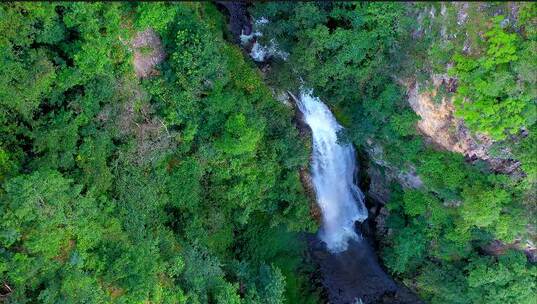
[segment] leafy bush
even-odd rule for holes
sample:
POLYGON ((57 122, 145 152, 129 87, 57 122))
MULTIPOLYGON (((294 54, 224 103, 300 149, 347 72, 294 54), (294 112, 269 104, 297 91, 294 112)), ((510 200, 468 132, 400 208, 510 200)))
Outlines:
POLYGON ((532 80, 520 78, 516 70, 517 63, 524 54, 520 52, 521 39, 517 33, 509 33, 501 26, 504 16, 498 16, 493 19, 494 25, 484 36, 487 40, 487 49, 485 54, 478 58, 474 58, 458 54, 454 56, 455 65, 451 72, 459 81, 455 102, 457 109, 456 114, 464 119, 465 123, 474 131, 489 134, 495 139, 501 140, 510 134, 517 134, 522 127, 527 127, 535 123, 537 116, 536 96, 532 91, 532 80))

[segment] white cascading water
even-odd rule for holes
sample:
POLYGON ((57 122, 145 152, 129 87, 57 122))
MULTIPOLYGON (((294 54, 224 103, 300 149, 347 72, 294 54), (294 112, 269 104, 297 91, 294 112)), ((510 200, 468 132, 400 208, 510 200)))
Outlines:
MULTIPOLYGON (((279 49, 277 44, 274 39, 271 39, 268 46, 260 44, 255 40, 264 35, 259 31, 253 31, 248 35, 243 34, 245 33, 241 33, 240 37, 241 45, 245 46, 253 42, 251 46, 250 56, 254 61, 259 62, 264 62, 271 57, 277 57, 284 60, 284 61, 288 59, 289 54, 279 49)), ((254 28, 260 27, 269 23, 269 20, 263 17, 262 17, 254 21, 254 28)))
MULTIPOLYGON (((302 90, 299 99, 295 99, 306 123, 310 126, 313 136, 313 158, 311 172, 318 205, 321 209, 323 222, 319 234, 320 239, 326 243, 328 250, 335 253, 346 251, 350 239, 358 239, 354 226, 356 221, 362 221, 366 219, 368 214, 364 204, 364 196, 360 189, 355 185, 353 178, 355 169, 355 151, 351 144, 339 144, 337 138, 337 134, 342 128, 328 108, 320 99, 313 96, 311 90, 302 90)), ((278 57, 286 61, 289 54, 278 49, 277 45, 273 40, 268 48, 254 41, 250 55, 254 61, 263 62, 271 57, 278 57)), ((256 31, 249 35, 241 35, 241 41, 244 46, 249 43, 256 37, 262 36, 262 32, 256 31)), ((260 18, 253 25, 261 25, 269 23, 266 18, 260 18)))
POLYGON ((341 252, 346 250, 350 239, 358 239, 354 226, 356 221, 364 221, 367 217, 367 210, 364 205, 364 196, 360 189, 356 186, 353 179, 355 168, 355 151, 351 144, 339 144, 337 134, 343 127, 336 120, 328 108, 319 98, 312 96, 312 92, 303 90, 297 100, 298 106, 304 117, 305 122, 309 125, 312 131, 313 143, 313 157, 311 171, 317 202, 322 211, 322 225, 319 235, 320 239, 326 243, 328 249, 332 252, 341 252))

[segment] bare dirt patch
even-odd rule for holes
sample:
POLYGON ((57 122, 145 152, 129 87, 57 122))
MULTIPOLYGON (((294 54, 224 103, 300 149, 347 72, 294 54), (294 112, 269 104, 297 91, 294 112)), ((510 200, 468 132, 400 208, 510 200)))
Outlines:
POLYGON ((166 56, 160 39, 157 33, 153 29, 149 28, 149 29, 137 33, 131 43, 133 50, 133 64, 137 78, 144 78, 160 74, 156 67, 156 66, 164 60, 166 56))

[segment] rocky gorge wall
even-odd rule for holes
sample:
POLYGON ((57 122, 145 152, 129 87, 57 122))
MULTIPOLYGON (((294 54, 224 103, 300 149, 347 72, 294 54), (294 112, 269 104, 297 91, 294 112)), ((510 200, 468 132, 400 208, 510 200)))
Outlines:
MULTIPOLYGON (((447 72, 451 66, 449 62, 433 69, 433 60, 430 56, 421 71, 425 75, 394 75, 395 80, 406 92, 406 101, 419 118, 415 127, 427 144, 437 150, 449 151, 463 155, 469 163, 484 163, 491 172, 505 174, 516 180, 523 176, 519 161, 513 157, 511 147, 494 141, 489 135, 472 133, 462 119, 456 116, 453 93, 457 91, 458 79, 448 76, 447 72)), ((494 15, 501 14, 505 16, 505 23, 516 23, 519 16, 519 3, 508 3, 504 9, 487 3, 476 4, 460 3, 423 4, 421 10, 415 12, 418 28, 412 35, 415 40, 430 38, 437 44, 450 45, 444 51, 454 46, 457 52, 471 53, 477 49, 474 35, 482 36, 486 25, 478 23, 482 15, 494 15)), ((383 146, 368 140, 365 151, 368 159, 362 166, 367 167, 368 186, 367 193, 370 198, 379 202, 378 215, 375 219, 377 232, 382 235, 390 233, 384 223, 389 212, 381 206, 390 200, 390 185, 393 181, 405 188, 422 188, 421 180, 412 167, 402 168, 393 166, 383 159, 383 146)), ((530 240, 518 240, 512 244, 503 244, 499 241, 495 241, 483 249, 491 254, 502 252, 507 248, 517 248, 524 251, 530 260, 537 261, 536 248, 530 240)), ((520 137, 527 136, 526 130, 522 129, 520 137)), ((528 230, 536 230, 530 226, 528 230)))
POLYGON ((490 137, 484 134, 472 134, 465 125, 463 120, 456 117, 454 113, 455 109, 453 102, 453 98, 448 96, 442 96, 438 89, 444 85, 449 93, 456 91, 457 79, 449 77, 445 75, 432 75, 432 82, 433 86, 431 89, 421 90, 421 84, 415 80, 410 80, 403 83, 407 90, 407 99, 410 106, 420 118, 416 126, 419 131, 429 143, 434 145, 438 148, 457 153, 463 154, 469 161, 482 160, 488 163, 493 171, 509 174, 515 173, 521 163, 509 157, 511 151, 502 151, 502 157, 496 156, 491 152, 494 142, 490 137))
MULTIPOLYGON (((427 87, 415 79, 411 79, 399 82, 407 91, 406 99, 409 105, 419 117, 415 127, 423 137, 426 143, 439 150, 445 150, 464 155, 468 162, 485 162, 491 171, 508 175, 514 178, 518 178, 523 174, 520 169, 520 162, 511 157, 511 152, 506 148, 499 152, 495 151, 495 141, 485 134, 473 134, 465 125, 463 120, 455 116, 455 108, 452 97, 441 92, 441 87, 447 88, 447 92, 452 92, 456 89, 457 79, 442 75, 431 75, 432 86, 427 87)), ((366 151, 367 160, 360 165, 367 170, 368 187, 364 189, 369 199, 375 201, 374 209, 369 212, 374 215, 375 230, 380 241, 392 232, 386 227, 386 219, 390 212, 383 206, 390 200, 390 184, 396 182, 404 188, 421 188, 423 184, 420 177, 412 167, 403 168, 395 167, 382 159, 382 153, 383 147, 369 140, 366 151)), ((498 255, 510 248, 523 250, 531 261, 537 261, 537 248, 531 240, 524 240, 520 239, 508 245, 496 240, 483 248, 487 252, 492 255, 498 255)), ((535 229, 531 227, 527 229, 535 229)))

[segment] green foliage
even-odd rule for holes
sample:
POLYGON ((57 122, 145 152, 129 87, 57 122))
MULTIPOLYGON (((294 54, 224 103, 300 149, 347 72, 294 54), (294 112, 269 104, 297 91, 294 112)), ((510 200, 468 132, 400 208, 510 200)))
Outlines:
POLYGON ((392 241, 393 246, 391 249, 387 249, 385 253, 387 260, 387 265, 394 273, 403 273, 413 269, 423 261, 427 245, 425 237, 421 234, 419 230, 414 228, 405 227, 397 233, 397 235, 392 241))
POLYGON ((527 265, 526 257, 521 253, 512 251, 499 257, 497 261, 487 257, 474 260, 468 267, 468 283, 469 289, 468 293, 472 303, 530 303, 534 302, 537 277, 537 268, 533 265, 527 265))
POLYGON ((467 178, 469 173, 464 164, 463 156, 452 153, 443 152, 439 153, 428 153, 423 156, 420 161, 420 165, 417 170, 419 175, 424 178, 424 184, 434 191, 438 191, 438 194, 444 199, 449 200, 458 198, 457 193, 464 187, 464 183, 467 178))
POLYGON ((180 8, 170 3, 162 2, 157 3, 141 3, 136 6, 136 11, 137 15, 136 22, 136 27, 144 30, 148 28, 151 28, 157 32, 162 35, 166 34, 168 28, 175 19, 180 8))
MULTIPOLYGON (((496 300, 487 296, 488 286, 476 284, 467 265, 473 263, 483 252, 483 246, 496 239, 509 243, 526 234, 525 227, 535 211, 535 181, 533 177, 535 104, 535 62, 530 55, 535 49, 535 5, 521 4, 518 22, 502 21, 503 17, 489 18, 499 12, 512 13, 512 7, 501 3, 486 5, 469 3, 463 7, 446 3, 418 3, 409 5, 365 3, 266 3, 254 5, 253 16, 268 18, 269 23, 260 26, 265 44, 273 38, 279 47, 290 54, 287 63, 274 59, 268 78, 271 84, 283 89, 296 90, 297 85, 290 78, 300 79, 328 104, 346 128, 345 135, 360 149, 364 150, 378 163, 396 172, 416 172, 423 187, 391 192, 386 225, 390 229, 382 251, 384 261, 389 270, 406 282, 430 303, 526 302, 526 292, 536 292, 531 284, 522 292, 517 284, 496 300), (450 73, 458 79, 456 93, 443 89, 442 96, 455 95, 457 116, 462 117, 472 131, 488 134, 505 142, 499 144, 503 152, 511 144, 515 157, 522 161, 522 169, 529 175, 519 181, 489 172, 486 166, 470 166, 461 154, 434 150, 427 146, 416 131, 417 117, 408 104, 400 84, 409 78, 421 84, 432 74, 446 74, 447 66, 454 66, 450 73), (512 135, 519 135, 522 127, 530 134, 521 140, 512 135)), ((524 272, 533 270, 528 264, 515 264, 524 272)))
POLYGON ((425 215, 429 206, 434 204, 435 197, 427 194, 420 191, 405 191, 403 199, 404 212, 410 216, 414 216, 425 215))
POLYGON ((317 228, 309 213, 309 202, 298 177, 298 170, 308 162, 305 146, 291 122, 292 113, 272 96, 254 67, 246 62, 240 50, 224 41, 223 18, 213 5, 206 3, 112 3, 8 3, 0 5, 0 59, 6 72, 0 78, 0 277, 13 291, 7 298, 8 303, 280 303, 306 296, 310 301, 317 301, 307 282, 308 272, 301 270, 304 245, 294 231, 312 231, 317 228), (129 49, 134 33, 152 27, 161 37, 168 56, 158 77, 141 81, 135 79, 129 49), (281 243, 271 254, 250 251, 260 240, 248 237, 260 229, 267 232, 266 239, 283 237, 281 243), (242 269, 231 265, 246 265, 245 277, 242 269))
POLYGON ((465 280, 465 275, 460 269, 460 265, 452 264, 447 264, 437 265, 429 262, 424 265, 422 273, 417 276, 417 284, 420 291, 420 296, 429 303, 436 304, 446 303, 467 304, 472 303, 470 299, 466 296, 460 296, 468 294, 468 288, 465 280))
POLYGON ((470 187, 464 189, 462 194, 464 201, 464 203, 461 209, 461 214, 466 224, 470 226, 473 225, 479 227, 486 227, 491 225, 498 221, 502 205, 506 205, 509 204, 511 198, 506 191, 499 189, 488 189, 479 184, 475 184, 470 187))
POLYGON ((520 56, 520 37, 515 33, 508 33, 500 24, 504 19, 503 15, 493 19, 494 25, 485 35, 487 42, 487 52, 477 59, 458 54, 454 56, 455 66, 451 73, 458 78, 459 84, 455 101, 457 108, 457 113, 472 130, 488 134, 497 139, 503 139, 509 134, 517 134, 520 128, 532 125, 537 119, 537 106, 535 102, 537 97, 534 93, 532 87, 533 80, 525 81, 527 77, 519 78, 515 68, 520 56))
POLYGON ((67 235, 65 230, 57 228, 68 224, 67 217, 73 199, 81 189, 71 189, 70 185, 71 181, 65 179, 57 172, 37 172, 29 176, 20 176, 9 181, 5 186, 7 207, 3 219, 3 224, 6 234, 2 244, 8 248, 21 239, 23 234, 29 253, 42 253, 45 258, 50 258, 58 254, 61 246, 67 235), (37 225, 44 225, 30 233, 24 231, 37 225), (49 233, 56 230, 56 233, 49 233))
POLYGON ((238 114, 228 118, 225 124, 225 129, 223 137, 222 135, 222 140, 216 143, 221 150, 232 155, 238 155, 255 151, 257 143, 259 142, 263 128, 262 126, 257 126, 247 123, 246 118, 243 114, 238 114))
MULTIPOLYGON (((318 228, 310 215, 309 202, 297 172, 308 163, 307 144, 292 125, 293 112, 274 99, 254 65, 248 62, 239 48, 226 42, 224 17, 209 3, 7 3, 0 5, 0 60, 3 70, 0 82, 0 280, 13 288, 7 303, 319 303, 319 291, 309 282, 314 270, 305 258, 306 245, 299 233, 318 228), (153 28, 161 38, 167 55, 156 77, 138 81, 133 73, 130 42, 137 31, 153 28)), ((525 232, 526 218, 535 213, 535 45, 535 4, 520 4, 518 22, 506 24, 500 16, 490 22, 477 4, 468 5, 469 25, 457 26, 457 9, 449 4, 436 20, 422 20, 421 28, 412 26, 414 13, 430 6, 441 12, 444 4, 308 3, 260 3, 253 6, 254 15, 267 17, 271 22, 262 29, 264 42, 274 39, 290 56, 287 63, 276 59, 266 81, 279 88, 295 90, 301 80, 332 107, 347 128, 345 135, 362 150, 380 146, 379 157, 391 166, 415 170, 423 182, 423 188, 394 191, 389 205, 391 234, 382 253, 389 271, 413 284, 422 297, 432 303, 531 303, 535 288, 536 270, 518 251, 495 257, 482 255, 482 246, 495 239, 512 242, 525 232), (452 73, 458 78, 457 113, 473 129, 507 141, 526 176, 516 181, 467 164, 461 156, 427 148, 414 127, 418 118, 406 103, 404 91, 394 79, 403 68, 410 74, 432 70, 442 74, 451 59, 455 64, 452 73), (458 53, 467 42, 471 52, 458 53), (520 128, 526 129, 521 139, 515 138, 520 128), (420 29, 429 34, 418 39, 420 29)), ((503 10, 503 3, 489 6, 503 10)))
POLYGON ((263 300, 262 303, 271 304, 280 304, 284 303, 283 294, 285 286, 284 276, 278 268, 274 267, 269 267, 263 264, 259 271, 259 280, 260 286, 263 286, 260 293, 263 300))
POLYGON ((520 160, 522 169, 526 175, 526 186, 531 189, 537 187, 537 151, 535 148, 537 145, 537 125, 534 125, 529 131, 528 137, 522 139, 519 144, 515 148, 515 152, 516 158, 520 160))

